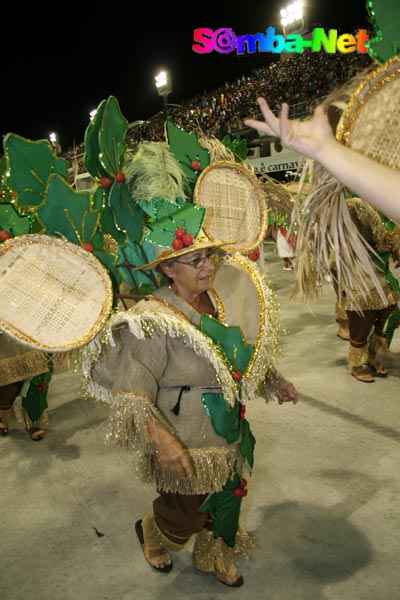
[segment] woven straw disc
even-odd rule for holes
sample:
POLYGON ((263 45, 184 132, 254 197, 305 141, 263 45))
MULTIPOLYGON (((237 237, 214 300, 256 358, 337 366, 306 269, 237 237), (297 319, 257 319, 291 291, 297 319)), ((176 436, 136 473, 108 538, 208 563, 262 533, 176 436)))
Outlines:
POLYGON ((41 235, 27 235, 14 238, 3 243, 0 248, 1 299, 0 306, 0 328, 20 342, 31 347, 48 352, 57 351, 65 351, 82 346, 92 339, 104 324, 111 310, 112 304, 112 286, 107 271, 93 255, 76 245, 51 236, 41 235))
POLYGON ((358 88, 351 99, 339 125, 337 133, 338 139, 355 150, 389 167, 400 170, 400 56, 396 56, 382 66, 371 72, 358 88))
POLYGON ((262 242, 265 237, 268 223, 266 198, 263 190, 256 177, 246 168, 236 163, 225 161, 219 161, 213 163, 202 172, 197 182, 194 194, 194 203, 207 209, 203 227, 206 233, 214 240, 220 240, 227 243, 225 249, 231 252, 236 251, 246 254, 256 249, 262 242))

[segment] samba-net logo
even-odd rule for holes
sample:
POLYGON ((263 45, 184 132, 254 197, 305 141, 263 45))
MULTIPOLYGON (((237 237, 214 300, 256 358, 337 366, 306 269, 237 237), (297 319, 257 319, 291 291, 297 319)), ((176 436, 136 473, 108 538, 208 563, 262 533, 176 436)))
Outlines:
POLYGON ((355 51, 359 53, 367 53, 368 49, 365 44, 369 37, 366 29, 359 29, 356 34, 344 34, 338 35, 337 29, 330 29, 328 33, 322 28, 314 28, 310 39, 305 39, 302 35, 294 33, 284 36, 276 33, 274 27, 268 27, 265 34, 261 33, 254 34, 238 35, 230 28, 220 28, 215 31, 209 28, 198 28, 194 30, 192 50, 200 54, 207 54, 215 51, 222 54, 227 54, 236 51, 236 55, 252 54, 258 52, 268 52, 277 53, 284 52, 293 53, 302 53, 305 48, 310 48, 312 52, 318 52, 323 49, 326 53, 332 54, 338 51, 342 53, 350 53, 355 51))

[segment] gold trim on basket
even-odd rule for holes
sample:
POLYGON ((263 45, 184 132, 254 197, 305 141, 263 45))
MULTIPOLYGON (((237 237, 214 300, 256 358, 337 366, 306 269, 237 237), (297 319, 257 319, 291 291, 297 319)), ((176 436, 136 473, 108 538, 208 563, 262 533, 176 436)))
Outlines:
POLYGON ((211 239, 217 239, 226 242, 225 249, 229 252, 238 251, 246 255, 260 246, 265 237, 268 225, 268 214, 266 194, 255 176, 248 168, 237 163, 226 161, 216 161, 208 166, 199 176, 194 193, 194 203, 207 209, 203 229, 211 239), (240 215, 240 222, 244 227, 241 231, 241 240, 237 240, 237 215, 240 215), (248 202, 250 197, 256 205, 256 211, 248 202), (216 187, 214 191, 209 189, 214 182, 216 187), (242 184, 242 191, 239 190, 238 182, 242 184), (228 194, 231 185, 232 194, 228 194))

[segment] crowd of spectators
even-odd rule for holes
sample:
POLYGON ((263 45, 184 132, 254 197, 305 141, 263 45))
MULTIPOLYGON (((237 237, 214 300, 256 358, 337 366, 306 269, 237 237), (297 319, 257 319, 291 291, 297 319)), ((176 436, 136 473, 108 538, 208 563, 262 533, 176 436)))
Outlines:
MULTIPOLYGON (((213 135, 221 139, 227 133, 234 133, 242 128, 244 119, 250 116, 255 118, 257 109, 257 97, 261 96, 266 98, 273 109, 279 111, 282 101, 288 102, 292 106, 302 107, 302 113, 310 112, 316 102, 347 81, 357 73, 370 65, 372 61, 369 55, 354 52, 349 54, 328 54, 321 52, 306 52, 302 54, 290 55, 284 60, 277 60, 268 65, 257 69, 249 76, 243 75, 235 81, 227 82, 217 89, 204 92, 190 99, 184 100, 179 104, 168 104, 168 117, 183 128, 200 130, 207 135, 213 135)), ((134 149, 140 141, 159 141, 164 139, 164 126, 165 116, 164 112, 160 112, 146 121, 137 123, 128 130, 125 141, 130 149, 134 149)), ((79 155, 79 147, 64 153, 65 158, 71 158, 73 153, 79 155)))

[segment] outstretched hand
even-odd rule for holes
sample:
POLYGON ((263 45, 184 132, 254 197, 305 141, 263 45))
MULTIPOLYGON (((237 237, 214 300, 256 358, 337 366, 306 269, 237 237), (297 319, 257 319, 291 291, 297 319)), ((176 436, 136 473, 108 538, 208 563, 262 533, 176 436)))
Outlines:
POLYGON ((291 120, 288 119, 289 108, 288 104, 283 103, 281 112, 279 118, 274 115, 264 98, 258 98, 258 103, 264 117, 265 121, 260 121, 252 119, 247 119, 243 122, 248 126, 269 135, 273 135, 279 137, 283 146, 292 149, 309 158, 317 158, 320 150, 327 141, 335 139, 327 118, 323 104, 319 105, 316 109, 312 118, 305 121, 291 120))
POLYGON ((298 392, 293 384, 285 379, 281 378, 276 382, 276 396, 278 400, 279 404, 283 404, 285 402, 291 402, 295 405, 298 401, 298 392))

